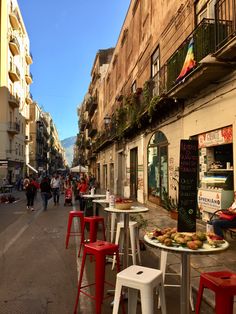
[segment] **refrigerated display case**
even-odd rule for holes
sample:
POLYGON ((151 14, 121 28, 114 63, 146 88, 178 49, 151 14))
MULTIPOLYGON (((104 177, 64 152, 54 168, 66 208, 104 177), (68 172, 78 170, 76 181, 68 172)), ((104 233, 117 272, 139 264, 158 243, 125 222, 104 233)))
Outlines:
POLYGON ((200 186, 198 190, 198 206, 203 220, 208 221, 212 214, 217 210, 227 208, 232 204, 233 200, 233 169, 212 169, 207 172, 204 175, 201 179, 200 186))

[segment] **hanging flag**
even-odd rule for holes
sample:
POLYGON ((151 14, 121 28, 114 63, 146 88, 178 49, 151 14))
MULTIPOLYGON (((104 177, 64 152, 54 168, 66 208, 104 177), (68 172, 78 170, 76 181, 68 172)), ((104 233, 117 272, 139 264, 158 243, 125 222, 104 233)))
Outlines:
POLYGON ((180 81, 181 80, 195 67, 196 63, 195 59, 194 61, 193 43, 193 39, 192 37, 189 43, 187 52, 185 60, 181 71, 179 75, 176 80, 176 82, 180 81))

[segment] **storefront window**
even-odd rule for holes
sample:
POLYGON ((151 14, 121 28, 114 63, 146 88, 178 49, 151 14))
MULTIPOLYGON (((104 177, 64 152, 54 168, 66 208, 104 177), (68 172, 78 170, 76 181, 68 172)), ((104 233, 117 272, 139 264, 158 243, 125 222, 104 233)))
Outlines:
POLYGON ((160 204, 163 197, 163 189, 168 190, 168 150, 167 146, 168 144, 167 140, 165 136, 162 132, 158 131, 158 132, 154 134, 150 140, 148 147, 148 196, 149 200, 155 203, 160 204))

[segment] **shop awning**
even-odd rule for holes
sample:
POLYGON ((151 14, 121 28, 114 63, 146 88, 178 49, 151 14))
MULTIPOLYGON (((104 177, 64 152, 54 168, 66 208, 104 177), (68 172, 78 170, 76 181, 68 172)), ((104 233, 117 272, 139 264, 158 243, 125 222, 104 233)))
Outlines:
POLYGON ((29 164, 26 164, 30 169, 37 173, 39 172, 34 168, 34 167, 29 164))

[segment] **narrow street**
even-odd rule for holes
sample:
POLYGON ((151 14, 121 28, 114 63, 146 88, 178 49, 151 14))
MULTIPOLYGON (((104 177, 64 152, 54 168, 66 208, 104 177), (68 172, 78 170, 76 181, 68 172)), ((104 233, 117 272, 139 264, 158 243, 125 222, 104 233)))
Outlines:
MULTIPOLYGON (((73 313, 74 304, 77 288, 77 276, 81 261, 81 256, 78 260, 75 255, 79 239, 70 238, 69 248, 65 250, 65 238, 68 213, 72 207, 63 207, 64 195, 61 195, 60 206, 54 206, 51 202, 47 211, 42 212, 40 195, 37 196, 36 207, 36 211, 32 213, 26 211, 24 192, 17 192, 21 199, 17 202, 12 204, 0 204, 0 211, 1 226, 0 243, 1 254, 0 259, 0 274, 1 278, 0 287, 0 314, 68 314, 73 313)), ((167 313, 179 314, 179 288, 167 287, 166 291, 167 313)), ((147 248, 142 254, 142 261, 144 266, 156 268, 158 264, 158 258, 147 248)), ((81 294, 80 305, 78 313, 94 314, 94 303, 88 298, 81 294)), ((93 272, 93 264, 88 261, 86 265, 86 271, 84 279, 91 283, 94 277, 93 272)), ((115 283, 115 271, 111 271, 111 264, 107 263, 106 274, 108 280, 115 283)), ((104 301, 103 310, 104 314, 112 313, 111 301, 112 297, 104 301)), ((213 313, 211 309, 204 306, 202 313, 213 313)), ((155 304, 155 313, 161 313, 155 304)), ((141 313, 139 304, 138 313, 141 313)), ((73 207, 76 208, 77 204, 73 207)))

